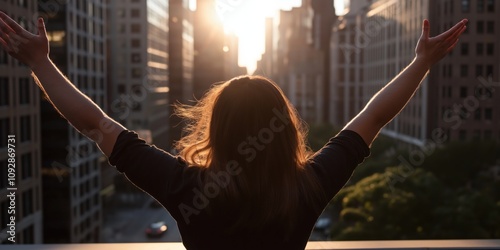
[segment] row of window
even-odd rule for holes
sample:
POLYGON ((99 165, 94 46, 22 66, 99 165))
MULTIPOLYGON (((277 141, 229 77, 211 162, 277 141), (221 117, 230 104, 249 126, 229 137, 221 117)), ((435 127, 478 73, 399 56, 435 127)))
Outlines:
MULTIPOLYGON (((477 13, 482 13, 486 12, 493 13, 495 10, 495 0, 476 0, 476 9, 477 13)), ((461 3, 461 9, 462 13, 469 13, 471 10, 471 0, 462 0, 461 3)), ((453 14, 453 4, 456 1, 452 0, 449 3, 449 12, 453 14)), ((448 2, 444 2, 444 13, 446 14, 448 11, 448 2)))
POLYGON ((473 119, 477 121, 492 121, 493 119, 493 109, 491 108, 477 108, 472 111, 467 110, 465 107, 455 107, 455 109, 450 107, 442 107, 441 111, 443 119, 447 119, 451 118, 448 116, 453 115, 453 116, 458 115, 462 120, 473 119))
POLYGON ((489 130, 482 130, 476 129, 471 131, 463 130, 459 130, 458 133, 458 140, 462 141, 473 140, 493 140, 493 131, 489 130))
MULTIPOLYGON (((494 93, 493 89, 479 86, 477 86, 473 88, 465 86, 461 86, 459 89, 458 96, 463 99, 469 97, 474 97, 480 100, 490 99, 493 98, 493 93, 494 93)), ((444 98, 451 98, 453 97, 452 92, 453 87, 451 86, 442 86, 441 93, 441 97, 444 98)))
MULTIPOLYGON (((474 70, 475 71, 473 76, 476 77, 493 77, 494 75, 494 65, 492 64, 482 65, 484 64, 476 64, 474 70)), ((470 70, 471 70, 468 64, 462 64, 460 65, 459 76, 462 78, 467 78, 471 76, 470 70)), ((453 68, 451 64, 447 64, 442 66, 442 77, 446 77, 451 78, 453 75, 453 68)))
MULTIPOLYGON (((18 86, 18 100, 20 105, 25 105, 31 103, 31 93, 30 93, 33 88, 33 85, 28 77, 21 77, 16 79, 18 83, 14 84, 18 86)), ((10 96, 9 87, 9 77, 0 77, 0 106, 9 106, 11 101, 12 96, 10 96)), ((15 97, 12 101, 15 102, 15 97)))
MULTIPOLYGON (((130 17, 133 18, 140 18, 141 14, 141 13, 140 9, 136 8, 132 9, 130 9, 130 17)), ((123 9, 118 9, 117 12, 117 16, 120 18, 127 18, 127 14, 125 10, 123 9)))
MULTIPOLYGON (((16 135, 17 133, 19 142, 26 142, 32 139, 31 126, 31 117, 29 116, 21 116, 20 119, 20 130, 15 133, 16 135)), ((10 122, 8 118, 1 118, 0 121, 0 132, 1 138, 7 138, 9 134, 14 134, 10 127, 10 122)), ((0 149, 3 148, 7 147, 7 140, 0 140, 0 149)))
MULTIPOLYGON (((487 44, 481 43, 476 43, 476 55, 482 55, 493 56, 494 54, 494 43, 485 43, 487 44)), ((461 55, 465 56, 469 55, 469 43, 463 42, 465 43, 461 43, 460 51, 461 55)))

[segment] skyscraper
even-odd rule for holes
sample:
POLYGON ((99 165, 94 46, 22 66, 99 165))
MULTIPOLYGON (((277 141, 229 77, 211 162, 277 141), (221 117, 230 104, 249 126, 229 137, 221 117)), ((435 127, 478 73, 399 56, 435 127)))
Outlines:
MULTIPOLYGON (((42 144, 44 243, 99 242, 101 225, 100 178, 100 165, 105 159, 100 151, 88 139, 81 135, 74 129, 54 110, 49 102, 43 100, 41 104, 42 144)), ((40 12, 44 12, 47 19, 46 25, 51 47, 51 58, 64 74, 81 90, 106 111, 106 54, 105 25, 105 6, 102 1, 94 0, 87 1, 69 1, 60 3, 47 9, 40 3, 39 8, 40 12)))
POLYGON ((210 87, 214 83, 225 80, 224 75, 224 33, 222 24, 217 16, 215 6, 215 0, 197 0, 197 8, 194 15, 194 69, 193 90, 194 96, 198 99, 202 97, 203 95, 210 87))
MULTIPOLYGON (((189 7, 189 0, 170 0, 169 11, 169 68, 169 105, 171 115, 174 112, 173 105, 179 103, 188 104, 189 101, 194 99, 193 94, 194 41, 193 32, 193 13, 189 7)), ((176 141, 180 139, 183 125, 179 117, 172 115, 169 119, 170 132, 168 145, 171 146, 176 141)))
POLYGON ((144 138, 161 148, 168 149, 170 146, 168 142, 169 116, 168 88, 169 76, 169 35, 169 0, 128 1, 108 0, 108 10, 109 62, 110 104, 111 116, 128 128, 137 131, 144 138))
POLYGON ((431 68, 428 76, 407 106, 381 133, 413 146, 423 147, 437 134, 444 134, 447 141, 492 140, 500 140, 500 110, 498 106, 500 96, 496 92, 499 86, 500 62, 498 48, 500 44, 499 36, 500 18, 496 1, 477 0, 451 1, 444 0, 434 1, 380 1, 370 1, 365 9, 356 7, 360 11, 356 16, 348 15, 336 26, 338 43, 332 43, 333 62, 332 72, 339 72, 338 78, 332 80, 332 86, 338 86, 336 93, 332 92, 333 98, 340 96, 333 105, 344 111, 337 122, 343 123, 352 118, 370 98, 410 63, 415 55, 415 48, 421 33, 422 19, 430 19, 432 36, 443 32, 462 19, 468 18, 467 30, 461 37, 458 46, 440 62, 431 68), (343 57, 345 51, 350 52, 349 57, 343 57))
MULTIPOLYGON (((20 244, 42 244, 42 223, 41 174, 40 167, 41 163, 40 130, 40 96, 38 88, 30 76, 31 70, 7 55, 5 51, 0 48, 0 153, 0 202, 0 240, 1 244, 15 243, 20 244), (15 223, 14 230, 9 225, 15 223), (13 215, 15 220, 10 220, 13 215)), ((37 29, 32 25, 36 23, 37 1, 3 1, 1 9, 28 30, 33 31, 37 29)))

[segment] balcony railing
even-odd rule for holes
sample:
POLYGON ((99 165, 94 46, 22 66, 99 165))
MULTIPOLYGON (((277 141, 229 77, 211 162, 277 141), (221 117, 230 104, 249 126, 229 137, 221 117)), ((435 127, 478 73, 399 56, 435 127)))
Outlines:
MULTIPOLYGON (((445 249, 447 250, 458 249, 462 250, 467 249, 473 250, 490 249, 500 249, 500 239, 496 240, 415 240, 393 241, 316 241, 312 241, 308 243, 306 249, 311 250, 326 250, 341 249, 362 250, 389 249, 393 250, 414 249, 428 250, 433 249, 445 249)), ((88 250, 134 250, 138 249, 143 250, 186 250, 181 243, 109 243, 104 244, 61 244, 53 245, 49 244, 45 245, 0 245, 0 249, 19 250, 88 250)))

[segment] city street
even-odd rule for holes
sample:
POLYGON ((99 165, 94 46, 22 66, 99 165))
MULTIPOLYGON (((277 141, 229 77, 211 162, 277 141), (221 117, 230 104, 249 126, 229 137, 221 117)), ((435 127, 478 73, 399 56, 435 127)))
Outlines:
MULTIPOLYGON (((180 242, 181 238, 175 221, 163 207, 151 207, 152 198, 144 194, 136 193, 137 194, 119 195, 115 198, 119 201, 121 205, 114 205, 112 209, 108 208, 103 220, 103 225, 102 242, 110 243, 131 242, 180 242), (145 231, 149 224, 160 221, 164 221, 168 228, 165 234, 160 237, 154 238, 147 237, 145 231)), ((310 236, 310 240, 315 241, 327 240, 326 234, 322 231, 314 230, 310 236)), ((327 215, 323 215, 319 218, 327 218, 327 215)))
POLYGON ((152 207, 150 206, 152 199, 144 195, 138 194, 126 197, 120 197, 120 199, 128 199, 128 201, 134 205, 124 206, 120 208, 116 208, 106 213, 103 219, 103 225, 102 242, 110 243, 127 242, 180 242, 181 238, 175 221, 163 207, 152 207), (149 224, 163 220, 167 226, 167 230, 161 237, 153 238, 147 237, 145 231, 149 224))

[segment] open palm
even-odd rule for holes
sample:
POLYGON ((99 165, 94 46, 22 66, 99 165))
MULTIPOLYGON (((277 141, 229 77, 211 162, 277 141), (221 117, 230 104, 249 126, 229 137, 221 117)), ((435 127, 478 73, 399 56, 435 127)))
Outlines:
POLYGON ((37 62, 47 58, 49 51, 49 45, 46 33, 44 22, 42 18, 39 18, 37 23, 38 29, 38 35, 27 31, 3 12, 0 12, 0 43, 3 49, 8 52, 8 54, 25 64, 31 67, 35 66, 37 62))
POLYGON ((422 34, 417 44, 416 48, 416 52, 417 58, 421 58, 428 62, 430 66, 436 63, 440 60, 454 48, 458 42, 460 35, 465 31, 468 20, 464 19, 458 23, 454 26, 448 30, 434 37, 430 38, 430 25, 428 20, 424 20, 423 23, 422 34))

